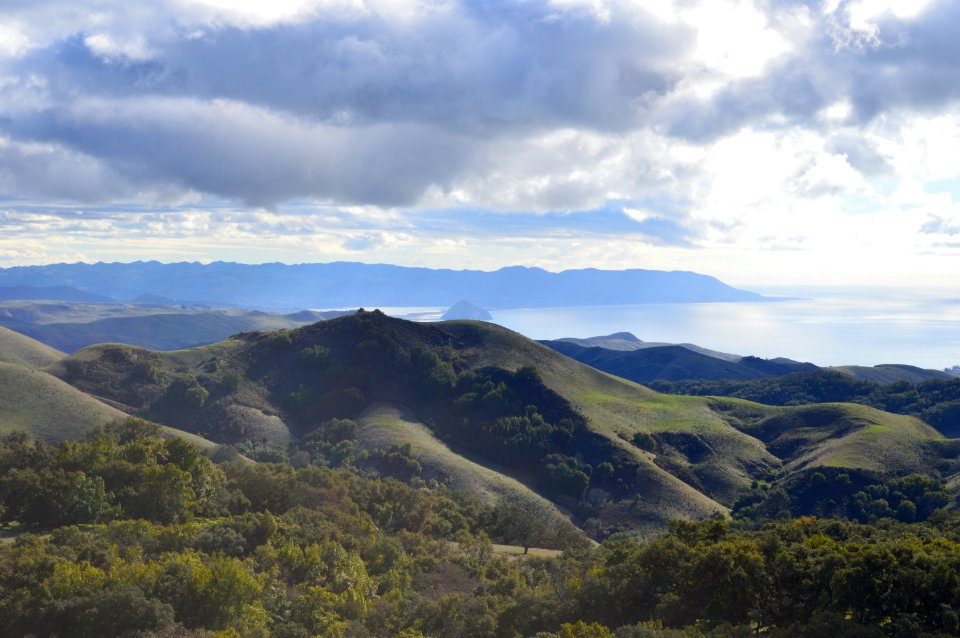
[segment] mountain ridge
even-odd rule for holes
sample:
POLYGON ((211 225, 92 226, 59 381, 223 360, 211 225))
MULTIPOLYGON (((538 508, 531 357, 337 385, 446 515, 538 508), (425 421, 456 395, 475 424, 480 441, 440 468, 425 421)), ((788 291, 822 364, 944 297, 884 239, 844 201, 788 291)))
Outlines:
POLYGON ((337 262, 289 265, 276 263, 260 264, 178 262, 166 265, 159 262, 57 264, 0 269, 0 285, 67 285, 84 288, 120 300, 133 300, 147 295, 184 302, 282 309, 388 306, 449 306, 466 297, 483 308, 506 308, 647 303, 738 301, 763 301, 763 296, 731 287, 711 276, 685 271, 576 269, 553 272, 534 267, 511 266, 492 271, 436 269, 350 262, 337 262))

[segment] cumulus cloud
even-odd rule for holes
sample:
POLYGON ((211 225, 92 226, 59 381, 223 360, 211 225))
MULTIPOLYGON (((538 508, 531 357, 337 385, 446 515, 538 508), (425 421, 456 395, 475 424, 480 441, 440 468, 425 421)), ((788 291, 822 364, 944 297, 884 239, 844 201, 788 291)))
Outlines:
MULTIPOLYGON (((297 20, 257 25, 194 3, 138 11, 108 2, 100 19, 79 19, 71 32, 62 21, 25 30, 34 46, 4 67, 13 81, 0 95, 8 100, 0 130, 21 140, 40 141, 91 156, 139 186, 154 180, 158 189, 176 186, 254 204, 272 204, 304 196, 348 204, 411 205, 428 191, 447 193, 459 182, 487 180, 557 130, 624 132, 637 129, 644 103, 670 91, 681 76, 677 66, 691 40, 690 28, 668 23, 625 3, 600 16, 579 6, 560 7, 548 2, 516 2, 417 4, 400 20, 392 3, 371 3, 356 11, 299 10, 297 20)), ((558 172, 535 164, 517 167, 523 178, 535 174, 543 183, 506 204, 567 209, 602 203, 607 193, 588 184, 580 162, 571 161, 558 172)), ((57 4, 51 1, 29 9, 5 9, 19 19, 48 15, 57 4)))
POLYGON ((108 201, 118 197, 134 198, 137 193, 102 160, 53 145, 14 142, 0 137, 0 193, 12 198, 26 198, 31 199, 43 197, 84 201, 108 201))
POLYGON ((829 108, 846 104, 839 119, 849 119, 862 124, 895 109, 936 110, 960 99, 960 68, 954 63, 960 56, 960 42, 953 27, 960 21, 960 3, 944 0, 932 3, 914 3, 918 11, 863 11, 864 2, 848 1, 823 5, 834 9, 821 15, 817 4, 799 5, 790 2, 772 5, 772 20, 778 16, 794 27, 784 30, 794 33, 795 50, 771 63, 762 75, 728 83, 706 96, 692 94, 677 96, 663 117, 670 134, 700 141, 719 138, 748 125, 794 123, 813 128, 826 126, 816 116, 829 108))

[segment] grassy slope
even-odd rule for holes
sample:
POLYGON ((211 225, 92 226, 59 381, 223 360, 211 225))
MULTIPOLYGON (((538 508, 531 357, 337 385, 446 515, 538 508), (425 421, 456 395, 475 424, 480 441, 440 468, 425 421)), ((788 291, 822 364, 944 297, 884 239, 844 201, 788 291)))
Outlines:
POLYGON ((833 403, 794 407, 770 407, 742 400, 723 397, 710 399, 734 426, 764 442, 784 463, 784 470, 791 472, 822 467, 856 468, 887 475, 929 471, 935 466, 944 437, 932 427, 913 417, 893 414, 857 404, 833 403))
MULTIPOLYGON (((737 487, 747 485, 755 471, 782 466, 787 473, 823 466, 858 468, 886 475, 932 471, 938 459, 934 442, 944 440, 942 435, 916 418, 898 415, 855 404, 839 404, 778 408, 727 399, 753 409, 761 425, 734 427, 712 408, 714 399, 665 395, 576 363, 534 342, 519 340, 508 330, 491 325, 482 366, 500 363, 513 368, 532 360, 549 386, 572 401, 590 418, 592 428, 611 437, 629 436, 638 431, 657 433, 674 431, 696 435, 713 451, 702 462, 690 464, 714 498, 726 503, 737 487), (788 429, 779 440, 771 435, 781 426, 788 429)), ((657 491, 673 498, 683 496, 658 487, 657 491)))
MULTIPOLYGON (((151 404, 156 403, 171 380, 185 375, 206 377, 213 388, 230 371, 239 370, 236 361, 242 358, 246 342, 229 339, 206 346, 165 352, 156 352, 124 344, 100 344, 83 349, 49 368, 51 373, 72 383, 81 390, 107 400, 141 416, 157 422, 175 424, 188 431, 205 431, 195 419, 196 411, 184 406, 169 406, 162 414, 150 409, 151 404), (156 371, 156 379, 148 382, 129 374, 132 368, 141 361, 149 361, 156 371), (80 363, 85 369, 82 379, 72 378, 65 366, 71 361, 80 363)), ((263 388, 244 379, 235 390, 225 394, 212 393, 206 408, 207 416, 217 421, 241 424, 248 432, 247 438, 265 441, 269 444, 284 447, 291 441, 291 434, 276 408, 265 398, 263 388)))
POLYGON ((19 333, 0 326, 0 362, 22 365, 35 368, 46 367, 66 356, 64 353, 19 333))
POLYGON ((477 463, 451 450, 409 412, 400 408, 381 403, 372 406, 359 418, 358 445, 369 450, 407 443, 411 443, 413 456, 423 465, 422 477, 427 480, 434 478, 454 489, 465 490, 481 498, 484 502, 489 503, 505 498, 520 501, 526 506, 543 511, 545 515, 566 517, 550 501, 532 491, 520 481, 477 463))
MULTIPOLYGON (((22 430, 37 438, 52 442, 81 438, 88 431, 98 426, 127 417, 125 413, 107 405, 44 372, 12 364, 0 363, 0 432, 22 430)), ((180 436, 202 448, 211 448, 215 444, 200 437, 165 426, 164 435, 180 436)))
MULTIPOLYGON (((605 436, 639 460, 645 473, 643 481, 649 488, 628 511, 623 507, 619 514, 630 518, 642 528, 654 528, 673 518, 699 518, 727 510, 724 506, 680 480, 655 464, 650 456, 626 441, 636 431, 698 423, 697 417, 689 411, 692 404, 701 415, 707 415, 708 410, 700 410, 704 403, 689 403, 659 394, 642 386, 596 370, 566 357, 546 347, 499 326, 469 322, 447 322, 439 326, 452 332, 482 328, 484 341, 473 362, 474 367, 496 366, 514 370, 526 364, 536 367, 547 386, 568 399, 589 419, 591 429, 605 436)), ((732 439, 731 448, 738 442, 762 457, 762 446, 757 446, 718 419, 711 416, 711 423, 732 439)), ((734 479, 734 483, 749 482, 749 478, 734 479)))

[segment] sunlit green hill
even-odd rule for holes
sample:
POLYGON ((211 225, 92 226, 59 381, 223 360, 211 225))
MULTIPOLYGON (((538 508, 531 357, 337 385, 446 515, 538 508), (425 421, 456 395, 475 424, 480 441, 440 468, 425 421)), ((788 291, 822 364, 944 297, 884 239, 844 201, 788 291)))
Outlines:
POLYGON ((0 362, 23 365, 29 367, 44 367, 53 363, 67 355, 51 347, 12 330, 0 326, 0 362))

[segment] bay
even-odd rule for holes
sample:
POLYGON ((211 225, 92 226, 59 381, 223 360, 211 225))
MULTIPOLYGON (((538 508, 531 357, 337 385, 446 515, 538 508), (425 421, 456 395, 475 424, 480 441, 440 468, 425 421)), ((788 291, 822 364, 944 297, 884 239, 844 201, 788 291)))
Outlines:
MULTIPOLYGON (((768 358, 785 357, 822 366, 849 365, 908 364, 926 368, 941 369, 960 364, 960 293, 955 291, 903 288, 786 287, 751 289, 772 297, 789 298, 781 301, 685 304, 653 304, 490 310, 495 322, 534 339, 595 336, 627 331, 646 341, 695 344, 724 352, 768 358)), ((444 308, 382 308, 389 314, 420 321, 438 320, 444 308)))

